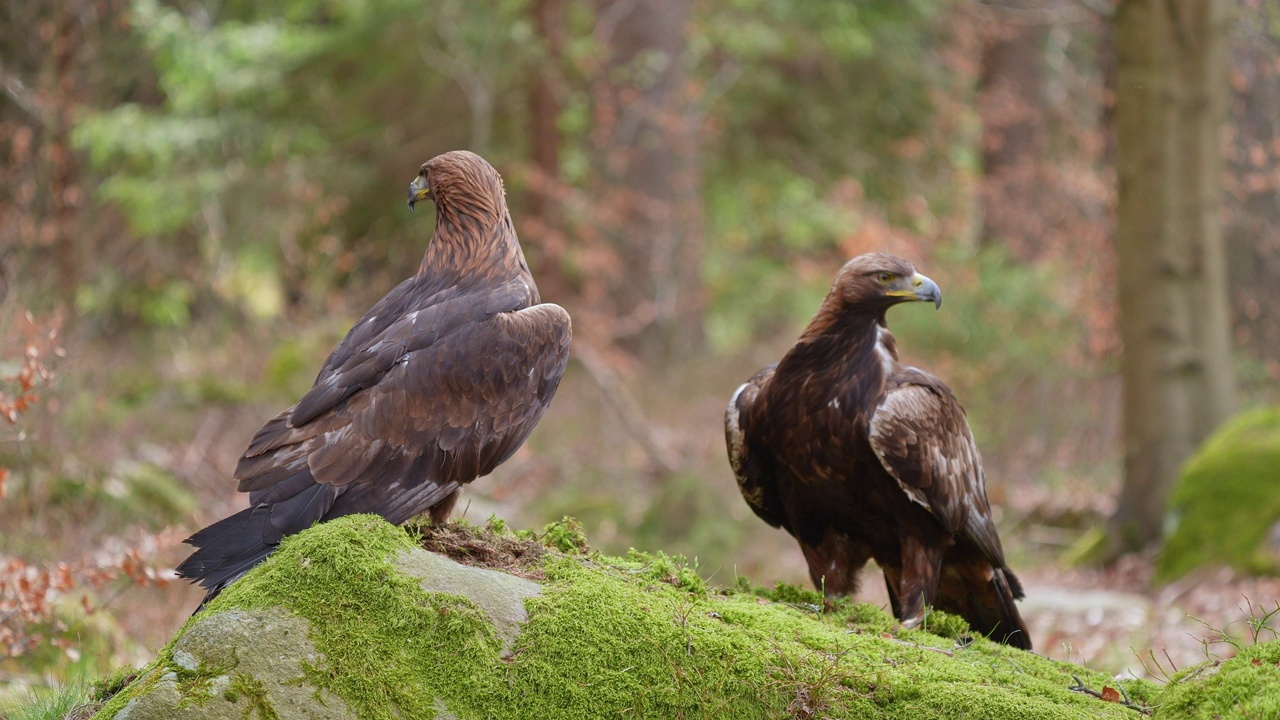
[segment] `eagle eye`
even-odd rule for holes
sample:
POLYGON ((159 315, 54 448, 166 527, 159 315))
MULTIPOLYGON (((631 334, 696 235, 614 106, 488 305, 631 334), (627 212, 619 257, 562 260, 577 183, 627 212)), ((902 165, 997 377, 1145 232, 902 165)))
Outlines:
POLYGON ((876 279, 880 284, 885 285, 889 284, 894 278, 893 274, 886 272, 881 272, 876 275, 876 279))

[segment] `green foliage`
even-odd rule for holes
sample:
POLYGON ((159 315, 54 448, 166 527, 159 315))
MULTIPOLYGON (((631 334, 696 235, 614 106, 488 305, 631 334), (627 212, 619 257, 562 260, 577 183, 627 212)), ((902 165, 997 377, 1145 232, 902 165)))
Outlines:
POLYGON ((1073 338, 1072 317, 1056 298, 1060 274, 1055 268, 1015 262, 1005 249, 997 246, 973 252, 953 246, 941 250, 937 259, 938 271, 921 270, 927 274, 955 273, 954 281, 943 288, 944 303, 940 315, 913 312, 918 306, 896 310, 891 316, 891 324, 897 336, 910 337, 911 349, 923 355, 946 354, 961 360, 965 366, 980 362, 983 366, 973 372, 983 376, 1014 375, 1013 382, 1022 382, 1029 376, 1045 372, 1044 358, 1062 355, 1073 338))
MULTIPOLYGON (((907 363, 917 363, 941 377, 957 393, 984 454, 1034 438, 1047 445, 1075 435, 1096 423, 1090 404, 1063 402, 1065 393, 1089 379, 1099 369, 1083 361, 1084 329, 1081 319, 1060 299, 1067 295, 1061 269, 1049 264, 1032 265, 1014 262, 1003 248, 994 247, 970 253, 955 245, 939 250, 934 267, 919 269, 940 282, 944 300, 938 313, 918 304, 891 309, 887 320, 898 340, 900 353, 907 363)), ((1043 480, 1051 480, 1052 467, 1045 467, 1043 480)))
POLYGON ((924 158, 906 158, 895 149, 902 141, 921 140, 935 112, 928 94, 950 71, 923 58, 915 49, 930 42, 935 2, 885 2, 851 3, 829 0, 806 3, 742 0, 707 7, 703 33, 692 45, 703 50, 709 87, 718 91, 717 78, 737 70, 714 109, 721 130, 706 158, 704 194, 708 233, 702 271, 710 300, 706 331, 715 348, 732 349, 760 335, 760 327, 794 322, 810 315, 846 254, 843 242, 858 232, 870 207, 887 208, 891 222, 913 223, 905 201, 921 195, 941 205, 957 188, 939 168, 950 164, 947 146, 929 146, 924 158))
POLYGON ((1216 431, 1185 464, 1171 499, 1172 530, 1168 535, 1157 568, 1157 578, 1166 581, 1178 578, 1195 568, 1211 564, 1226 563, 1248 573, 1275 573, 1280 571, 1280 549, 1276 548, 1275 529, 1280 522, 1280 439, 1280 405, 1245 411, 1216 431))
POLYGON ((149 519, 148 525, 157 530, 172 522, 191 516, 197 510, 199 503, 183 481, 167 470, 152 463, 140 463, 125 470, 121 478, 126 489, 121 502, 139 517, 149 519))
POLYGON ((708 335, 714 347, 724 350, 737 348, 758 336, 760 323, 792 321, 811 315, 839 265, 838 241, 857 227, 859 219, 853 209, 842 206, 828 196, 829 190, 813 179, 794 174, 779 163, 767 163, 760 176, 738 179, 733 183, 709 186, 706 195, 708 226, 716 247, 704 257, 703 274, 710 300, 706 322, 708 335), (831 257, 830 268, 820 264, 801 262, 812 257, 831 257))
POLYGON ((351 321, 344 317, 325 324, 300 329, 281 338, 275 343, 267 357, 262 376, 258 383, 261 391, 276 402, 289 404, 293 402, 311 387, 322 364, 332 350, 341 340, 346 327, 351 321))
POLYGON ((584 552, 588 547, 584 527, 574 518, 566 516, 560 521, 548 524, 543 530, 542 539, 547 546, 565 553, 584 552))
POLYGON ((677 552, 704 557, 730 557, 731 549, 742 543, 743 529, 738 523, 707 521, 723 511, 724 496, 708 479, 687 474, 679 474, 665 478, 654 487, 639 521, 626 529, 627 545, 642 548, 664 547, 677 552))
POLYGON ((87 705, 90 701, 90 683, 82 679, 58 684, 51 687, 35 687, 28 690, 25 698, 0 699, 0 718, 7 720, 64 720, 70 716, 74 709, 87 705))

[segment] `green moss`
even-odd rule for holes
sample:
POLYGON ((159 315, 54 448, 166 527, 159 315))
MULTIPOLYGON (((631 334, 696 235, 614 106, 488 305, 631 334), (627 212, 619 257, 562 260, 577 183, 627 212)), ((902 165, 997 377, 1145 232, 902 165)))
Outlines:
POLYGON ((259 720, 281 720, 279 715, 269 701, 265 687, 261 680, 246 675, 242 673, 237 673, 232 676, 230 685, 223 694, 223 698, 235 704, 242 696, 249 700, 244 714, 246 719, 255 717, 259 720))
MULTIPOLYGON (((396 559, 415 550, 411 535, 369 515, 337 519, 285 540, 275 555, 217 598, 200 618, 286 607, 301 619, 316 653, 297 680, 318 694, 333 693, 360 719, 431 718, 447 714, 461 718, 797 718, 1129 718, 1133 711, 1068 690, 1074 673, 1095 688, 1114 682, 1099 674, 978 639, 964 646, 925 631, 897 631, 893 619, 874 606, 846 601, 823 604, 817 596, 792 588, 774 596, 802 602, 778 602, 755 592, 708 591, 692 566, 678 558, 633 552, 621 558, 590 554, 547 554, 538 559, 542 593, 524 601, 530 618, 506 654, 485 613, 464 597, 423 591, 420 580, 397 569, 396 559)), ((242 649, 229 686, 209 685, 215 696, 262 718, 288 715, 270 702, 261 677, 246 676, 246 655, 270 639, 260 635, 242 649)), ((111 701, 140 696, 161 673, 154 671, 111 701)), ((173 645, 161 651, 156 670, 172 672, 176 666, 173 645)), ((1153 687, 1142 681, 1124 681, 1131 697, 1149 697, 1153 687)), ((187 683, 213 672, 199 665, 187 683)), ((930 629, 954 630, 949 618, 930 629)), ((184 632, 213 634, 190 624, 184 632)))
POLYGON ((1156 718, 1192 718, 1209 720, 1219 718, 1280 718, 1280 646, 1280 642, 1273 641, 1245 648, 1238 656, 1224 662, 1205 664, 1178 674, 1155 696, 1156 718))
POLYGON ((1157 580, 1170 581, 1198 567, 1213 564, 1227 564, 1249 573, 1274 573, 1280 570, 1280 558, 1266 548, 1268 532, 1280 519, 1280 427, 1280 407, 1270 407, 1243 413, 1216 432, 1186 464, 1173 494, 1171 505, 1175 527, 1167 539, 1157 569, 1157 580))
POLYGON ((761 589, 756 593, 773 601, 797 605, 805 605, 817 607, 821 607, 824 601, 822 593, 799 585, 782 582, 778 582, 772 590, 761 589))
POLYGON ((136 668, 123 668, 96 680, 92 683, 90 697, 93 701, 104 702, 118 693, 131 682, 137 678, 139 674, 136 668))

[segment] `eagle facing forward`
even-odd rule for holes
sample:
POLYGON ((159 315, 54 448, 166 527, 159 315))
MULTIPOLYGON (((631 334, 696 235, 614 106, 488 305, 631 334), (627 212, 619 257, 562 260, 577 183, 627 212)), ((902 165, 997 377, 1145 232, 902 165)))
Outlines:
POLYGON ((855 257, 841 269, 817 313, 792 349, 775 365, 765 368, 737 389, 726 410, 725 427, 729 458, 743 496, 757 516, 797 538, 814 584, 830 596, 853 594, 858 588, 858 574, 870 558, 883 569, 893 614, 908 626, 919 625, 928 605, 964 617, 975 631, 1015 647, 1031 649, 1031 641, 1013 600, 1024 597, 1020 583, 1007 565, 986 497, 981 459, 962 408, 946 385, 928 372, 901 364, 884 316, 889 307, 906 301, 942 302, 939 287, 905 260, 882 253, 855 257))
POLYGON ((249 493, 249 508, 199 531, 186 541, 198 549, 176 569, 179 575, 196 581, 208 590, 205 603, 271 553, 283 537, 325 520, 355 513, 376 513, 396 525, 428 511, 434 522, 446 520, 463 485, 492 471, 524 442, 547 408, 566 368, 571 336, 570 317, 560 306, 542 302, 517 239, 498 173, 481 156, 456 150, 424 163, 409 190, 408 204, 433 199, 437 210, 435 232, 416 274, 398 285, 355 324, 321 368, 313 387, 293 406, 266 423, 255 436, 234 471, 241 492, 249 493))

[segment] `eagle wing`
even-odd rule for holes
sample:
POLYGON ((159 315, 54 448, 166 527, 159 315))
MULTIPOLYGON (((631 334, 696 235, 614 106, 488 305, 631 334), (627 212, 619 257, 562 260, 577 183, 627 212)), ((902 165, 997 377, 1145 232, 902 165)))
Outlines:
MULTIPOLYGON (((267 423, 254 438, 235 471, 240 490, 250 492, 250 505, 267 510, 270 528, 283 534, 296 532, 321 519, 362 512, 376 513, 395 523, 403 522, 446 498, 461 485, 490 472, 521 445, 546 409, 566 367, 571 334, 569 317, 561 307, 548 303, 517 310, 522 283, 518 281, 481 296, 461 296, 401 315, 356 352, 334 351, 346 358, 331 369, 299 403, 267 423)), ((350 341, 363 322, 351 330, 350 341)))
POLYGON ((774 527, 790 528, 778 488, 773 461, 768 449, 751 441, 751 423, 757 412, 761 392, 773 376, 776 366, 771 364, 738 388, 728 404, 725 415, 725 434, 729 460, 743 498, 759 517, 774 527))
POLYGON ((887 391, 871 417, 869 428, 870 445, 883 466, 912 500, 931 512, 949 533, 970 540, 997 568, 1006 565, 987 499, 981 457, 962 408, 949 389, 942 382, 922 371, 910 370, 891 378, 887 391))

